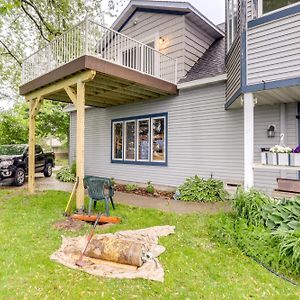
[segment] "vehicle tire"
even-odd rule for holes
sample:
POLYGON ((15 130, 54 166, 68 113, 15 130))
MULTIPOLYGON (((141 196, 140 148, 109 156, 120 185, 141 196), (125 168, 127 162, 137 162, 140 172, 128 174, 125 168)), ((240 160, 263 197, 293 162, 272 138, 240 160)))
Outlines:
POLYGON ((25 170, 22 168, 17 168, 16 173, 15 171, 14 181, 14 185, 18 186, 22 186, 25 182, 26 177, 25 170))
POLYGON ((53 172, 52 171, 52 165, 51 163, 47 163, 45 167, 44 172, 43 172, 45 177, 51 177, 53 172))

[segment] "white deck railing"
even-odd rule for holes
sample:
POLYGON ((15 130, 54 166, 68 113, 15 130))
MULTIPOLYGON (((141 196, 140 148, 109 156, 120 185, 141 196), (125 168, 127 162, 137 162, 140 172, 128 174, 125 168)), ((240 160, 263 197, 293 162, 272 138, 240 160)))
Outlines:
POLYGON ((24 60, 22 66, 22 85, 61 66, 70 62, 84 55, 89 55, 103 59, 135 70, 176 84, 177 82, 177 62, 172 58, 142 43, 120 33, 87 19, 64 33, 24 60))

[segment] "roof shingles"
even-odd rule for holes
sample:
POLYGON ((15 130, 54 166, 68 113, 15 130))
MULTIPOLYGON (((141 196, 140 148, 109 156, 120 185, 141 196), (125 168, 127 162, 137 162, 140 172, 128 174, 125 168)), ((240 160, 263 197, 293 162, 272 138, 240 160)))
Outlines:
POLYGON ((187 73, 185 77, 180 80, 179 83, 187 82, 208 77, 213 77, 219 75, 225 74, 225 38, 222 37, 214 42, 204 54, 187 73))

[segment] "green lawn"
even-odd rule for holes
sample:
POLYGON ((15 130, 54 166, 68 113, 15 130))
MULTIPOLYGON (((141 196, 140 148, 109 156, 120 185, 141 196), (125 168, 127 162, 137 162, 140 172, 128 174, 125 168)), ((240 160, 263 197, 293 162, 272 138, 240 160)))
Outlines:
MULTIPOLYGON (((133 280, 105 279, 92 276, 79 271, 72 270, 51 261, 48 257, 59 248, 61 241, 61 235, 79 235, 75 233, 59 231, 51 225, 62 218, 62 213, 68 198, 68 193, 51 191, 31 196, 19 191, 7 190, 0 190, 0 299, 299 299, 300 295, 299 289, 273 275, 244 255, 237 249, 215 244, 211 241, 207 228, 210 218, 220 218, 220 216, 211 216, 198 214, 180 215, 153 210, 117 205, 116 214, 122 217, 122 224, 110 227, 105 230, 112 232, 125 229, 135 229, 158 225, 176 225, 175 235, 161 238, 159 242, 167 248, 166 252, 159 258, 165 268, 165 283, 159 283, 141 279, 133 280)), ((88 227, 84 227, 80 233, 85 233, 88 227)))

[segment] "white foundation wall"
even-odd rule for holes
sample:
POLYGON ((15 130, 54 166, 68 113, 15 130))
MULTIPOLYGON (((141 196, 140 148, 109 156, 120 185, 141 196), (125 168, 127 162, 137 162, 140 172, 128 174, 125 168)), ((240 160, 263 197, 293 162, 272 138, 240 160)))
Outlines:
MULTIPOLYGON (((230 183, 242 183, 243 179, 243 111, 239 109, 225 111, 224 107, 225 91, 225 85, 219 84, 190 90, 182 91, 180 95, 152 101, 146 101, 104 109, 92 108, 86 109, 85 152, 85 174, 92 175, 110 177, 120 180, 144 183, 150 180, 155 184, 174 187, 179 185, 187 178, 196 174, 205 178, 212 176, 230 183), (111 163, 111 119, 159 113, 168 112, 168 166, 157 166, 111 163)), ((280 127, 280 104, 271 106, 255 106, 255 162, 260 162, 260 147, 270 147, 279 142, 280 127), (276 138, 267 138, 267 129, 270 124, 276 124, 276 138)), ((255 170, 255 187, 270 193, 276 186, 276 178, 280 177, 281 171, 269 171, 255 170)), ((286 109, 288 138, 287 144, 291 145, 297 145, 296 104, 289 104, 286 109)), ((72 161, 75 157, 76 112, 72 112, 71 117, 70 148, 70 157, 72 161)), ((288 178, 296 178, 296 172, 288 172, 288 178)))

